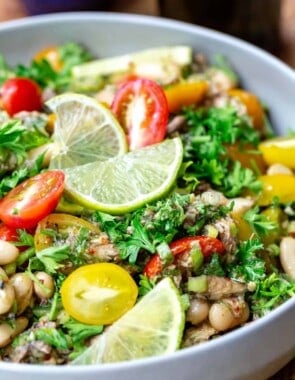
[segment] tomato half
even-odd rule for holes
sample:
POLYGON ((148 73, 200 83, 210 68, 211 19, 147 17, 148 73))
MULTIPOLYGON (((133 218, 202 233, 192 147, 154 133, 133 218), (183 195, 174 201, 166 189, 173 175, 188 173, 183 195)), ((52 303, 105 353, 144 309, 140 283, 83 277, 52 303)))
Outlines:
POLYGON ((43 61, 41 60, 46 60, 51 66, 54 70, 58 72, 61 71, 62 67, 63 67, 63 63, 61 59, 59 51, 58 46, 49 46, 36 53, 34 57, 34 61, 39 62, 43 61))
POLYGON ((74 318, 82 323, 100 325, 111 324, 132 308, 136 301, 138 293, 137 285, 127 271, 118 265, 110 263, 98 263, 80 267, 70 274, 62 284, 61 291, 62 303, 67 313, 74 318))
POLYGON ((111 108, 114 113, 127 134, 129 145, 131 150, 160 142, 164 139, 166 133, 168 120, 168 107, 166 98, 163 89, 156 83, 147 79, 136 79, 127 82, 121 86, 115 95, 111 108))
POLYGON ((44 218, 38 223, 34 237, 34 242, 36 251, 40 251, 44 249, 54 245, 54 240, 52 236, 48 235, 45 231, 49 229, 53 230, 62 236, 64 240, 70 239, 72 245, 75 245, 79 237, 79 233, 82 228, 87 230, 92 233, 96 235, 100 234, 100 229, 95 225, 81 218, 72 215, 64 214, 52 213, 44 218))
POLYGON ((12 78, 7 80, 3 85, 1 89, 1 97, 2 105, 5 111, 11 116, 19 112, 24 111, 39 111, 42 107, 42 95, 41 90, 36 82, 32 80, 27 78, 20 78, 12 78))
POLYGON ((65 176, 63 172, 58 170, 53 170, 51 171, 47 171, 28 179, 6 194, 6 196, 0 200, 0 218, 7 226, 15 228, 32 228, 36 226, 38 222, 53 211, 57 205, 64 189, 64 182, 65 176))
MULTIPOLYGON (((215 238, 208 236, 203 235, 201 236, 197 236, 187 237, 177 240, 169 245, 172 255, 175 256, 179 255, 191 250, 194 244, 198 243, 204 257, 207 257, 214 253, 224 254, 225 248, 222 242, 215 238)), ((160 274, 162 269, 162 264, 160 256, 155 253, 147 263, 143 271, 146 276, 150 278, 160 274)))

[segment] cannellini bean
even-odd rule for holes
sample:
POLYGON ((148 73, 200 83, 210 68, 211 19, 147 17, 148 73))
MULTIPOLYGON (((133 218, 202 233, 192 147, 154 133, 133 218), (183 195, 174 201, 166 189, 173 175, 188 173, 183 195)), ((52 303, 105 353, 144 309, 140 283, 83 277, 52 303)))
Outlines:
POLYGON ((49 299, 53 296, 54 290, 54 281, 52 277, 45 272, 37 272, 35 275, 36 279, 37 277, 38 283, 36 280, 34 283, 34 291, 38 298, 43 299, 49 299))
POLYGON ((295 279, 295 238, 291 237, 285 237, 281 239, 280 248, 280 261, 283 268, 286 273, 293 279, 295 279))
POLYGON ((4 265, 9 264, 15 261, 19 255, 19 249, 15 246, 12 244, 6 241, 2 240, 0 240, 0 265, 4 265))
POLYGON ((279 163, 275 163, 277 164, 272 164, 267 170, 267 175, 272 175, 281 174, 292 175, 293 173, 291 169, 284 165, 279 163))
POLYGON ((23 273, 15 273, 9 280, 13 287, 15 292, 15 296, 17 305, 17 314, 21 314, 30 304, 32 299, 33 289, 33 282, 27 274, 23 273))
POLYGON ((213 328, 219 331, 225 331, 233 328, 247 321, 249 317, 249 308, 247 304, 244 300, 234 299, 224 299, 224 300, 212 304, 209 313, 209 321, 213 328))
POLYGON ((1 287, 0 290, 0 315, 7 313, 11 308, 14 302, 15 298, 15 294, 13 286, 8 282, 3 282, 1 287))
POLYGON ((206 300, 198 299, 192 299, 190 302, 190 306, 187 312, 186 319, 187 321, 193 323, 191 324, 196 325, 203 321, 208 317, 209 311, 209 305, 207 301, 206 300))
POLYGON ((11 325, 3 321, 0 325, 0 348, 2 348, 10 344, 13 338, 18 335, 25 330, 28 324, 28 319, 25 317, 20 317, 15 320, 15 321, 14 325, 11 325))

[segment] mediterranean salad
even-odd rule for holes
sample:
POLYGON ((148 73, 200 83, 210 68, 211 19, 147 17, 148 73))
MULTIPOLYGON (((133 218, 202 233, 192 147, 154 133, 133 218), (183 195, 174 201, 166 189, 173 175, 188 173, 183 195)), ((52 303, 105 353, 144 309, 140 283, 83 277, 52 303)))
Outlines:
POLYGON ((96 59, 82 46, 72 42, 59 46, 50 46, 36 53, 29 65, 11 66, 0 56, 0 361, 22 363, 63 365, 108 363, 166 354, 216 339, 237 328, 245 328, 295 295, 295 131, 283 137, 275 136, 265 106, 257 95, 242 88, 238 76, 224 57, 216 56, 209 61, 204 55, 188 46, 164 46, 108 58, 96 59))

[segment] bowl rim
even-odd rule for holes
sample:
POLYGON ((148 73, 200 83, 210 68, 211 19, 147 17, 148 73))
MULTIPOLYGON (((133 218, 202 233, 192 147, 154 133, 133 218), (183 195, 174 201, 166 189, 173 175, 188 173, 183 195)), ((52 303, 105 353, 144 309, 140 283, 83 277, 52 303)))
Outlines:
MULTIPOLYGON (((64 12, 30 16, 25 18, 13 20, 5 21, 0 24, 0 32, 18 29, 29 28, 33 25, 52 24, 59 22, 92 21, 117 21, 123 24, 142 24, 180 30, 198 34, 232 46, 238 47, 243 50, 264 60, 266 60, 287 76, 295 83, 295 70, 268 52, 250 43, 240 39, 215 30, 181 21, 157 16, 113 12, 87 11, 81 12, 64 12)), ((106 373, 126 369, 131 367, 136 370, 145 365, 159 364, 183 358, 189 354, 196 355, 201 351, 210 353, 210 349, 214 347, 222 349, 223 345, 232 343, 238 338, 243 339, 243 337, 249 334, 253 334, 265 325, 272 323, 286 313, 295 310, 295 297, 288 300, 271 312, 259 319, 235 330, 229 332, 219 338, 186 348, 177 351, 166 355, 138 359, 130 361, 106 364, 80 365, 46 366, 39 364, 34 364, 3 362, 0 361, 0 370, 4 370, 8 372, 21 372, 25 374, 36 374, 45 371, 49 374, 53 375, 62 372, 67 375, 81 373, 87 375, 87 373, 106 373)))

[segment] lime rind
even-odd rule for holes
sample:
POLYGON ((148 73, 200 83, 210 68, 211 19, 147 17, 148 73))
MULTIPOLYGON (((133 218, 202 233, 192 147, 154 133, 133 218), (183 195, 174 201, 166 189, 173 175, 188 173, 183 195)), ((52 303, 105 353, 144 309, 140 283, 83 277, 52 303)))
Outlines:
POLYGON ((99 103, 93 98, 83 95, 71 93, 67 93, 55 97, 49 100, 46 104, 51 111, 55 113, 57 117, 53 137, 59 147, 58 153, 53 156, 50 163, 50 168, 55 169, 62 169, 86 164, 90 162, 99 161, 103 161, 115 156, 124 154, 128 151, 128 146, 125 133, 112 113, 106 107, 99 103))
POLYGON ((182 144, 180 138, 174 138, 155 145, 133 151, 119 157, 115 157, 103 162, 94 162, 82 166, 65 169, 66 179, 65 189, 71 198, 89 208, 113 214, 120 214, 129 212, 147 203, 155 200, 167 194, 176 181, 178 172, 182 162, 183 152, 182 144))
POLYGON ((179 292, 171 279, 167 277, 158 283, 155 288, 146 295, 128 312, 116 322, 89 347, 84 353, 74 360, 73 364, 89 364, 108 363, 131 360, 147 357, 162 355, 174 352, 179 348, 182 338, 185 320, 185 316, 179 292))

